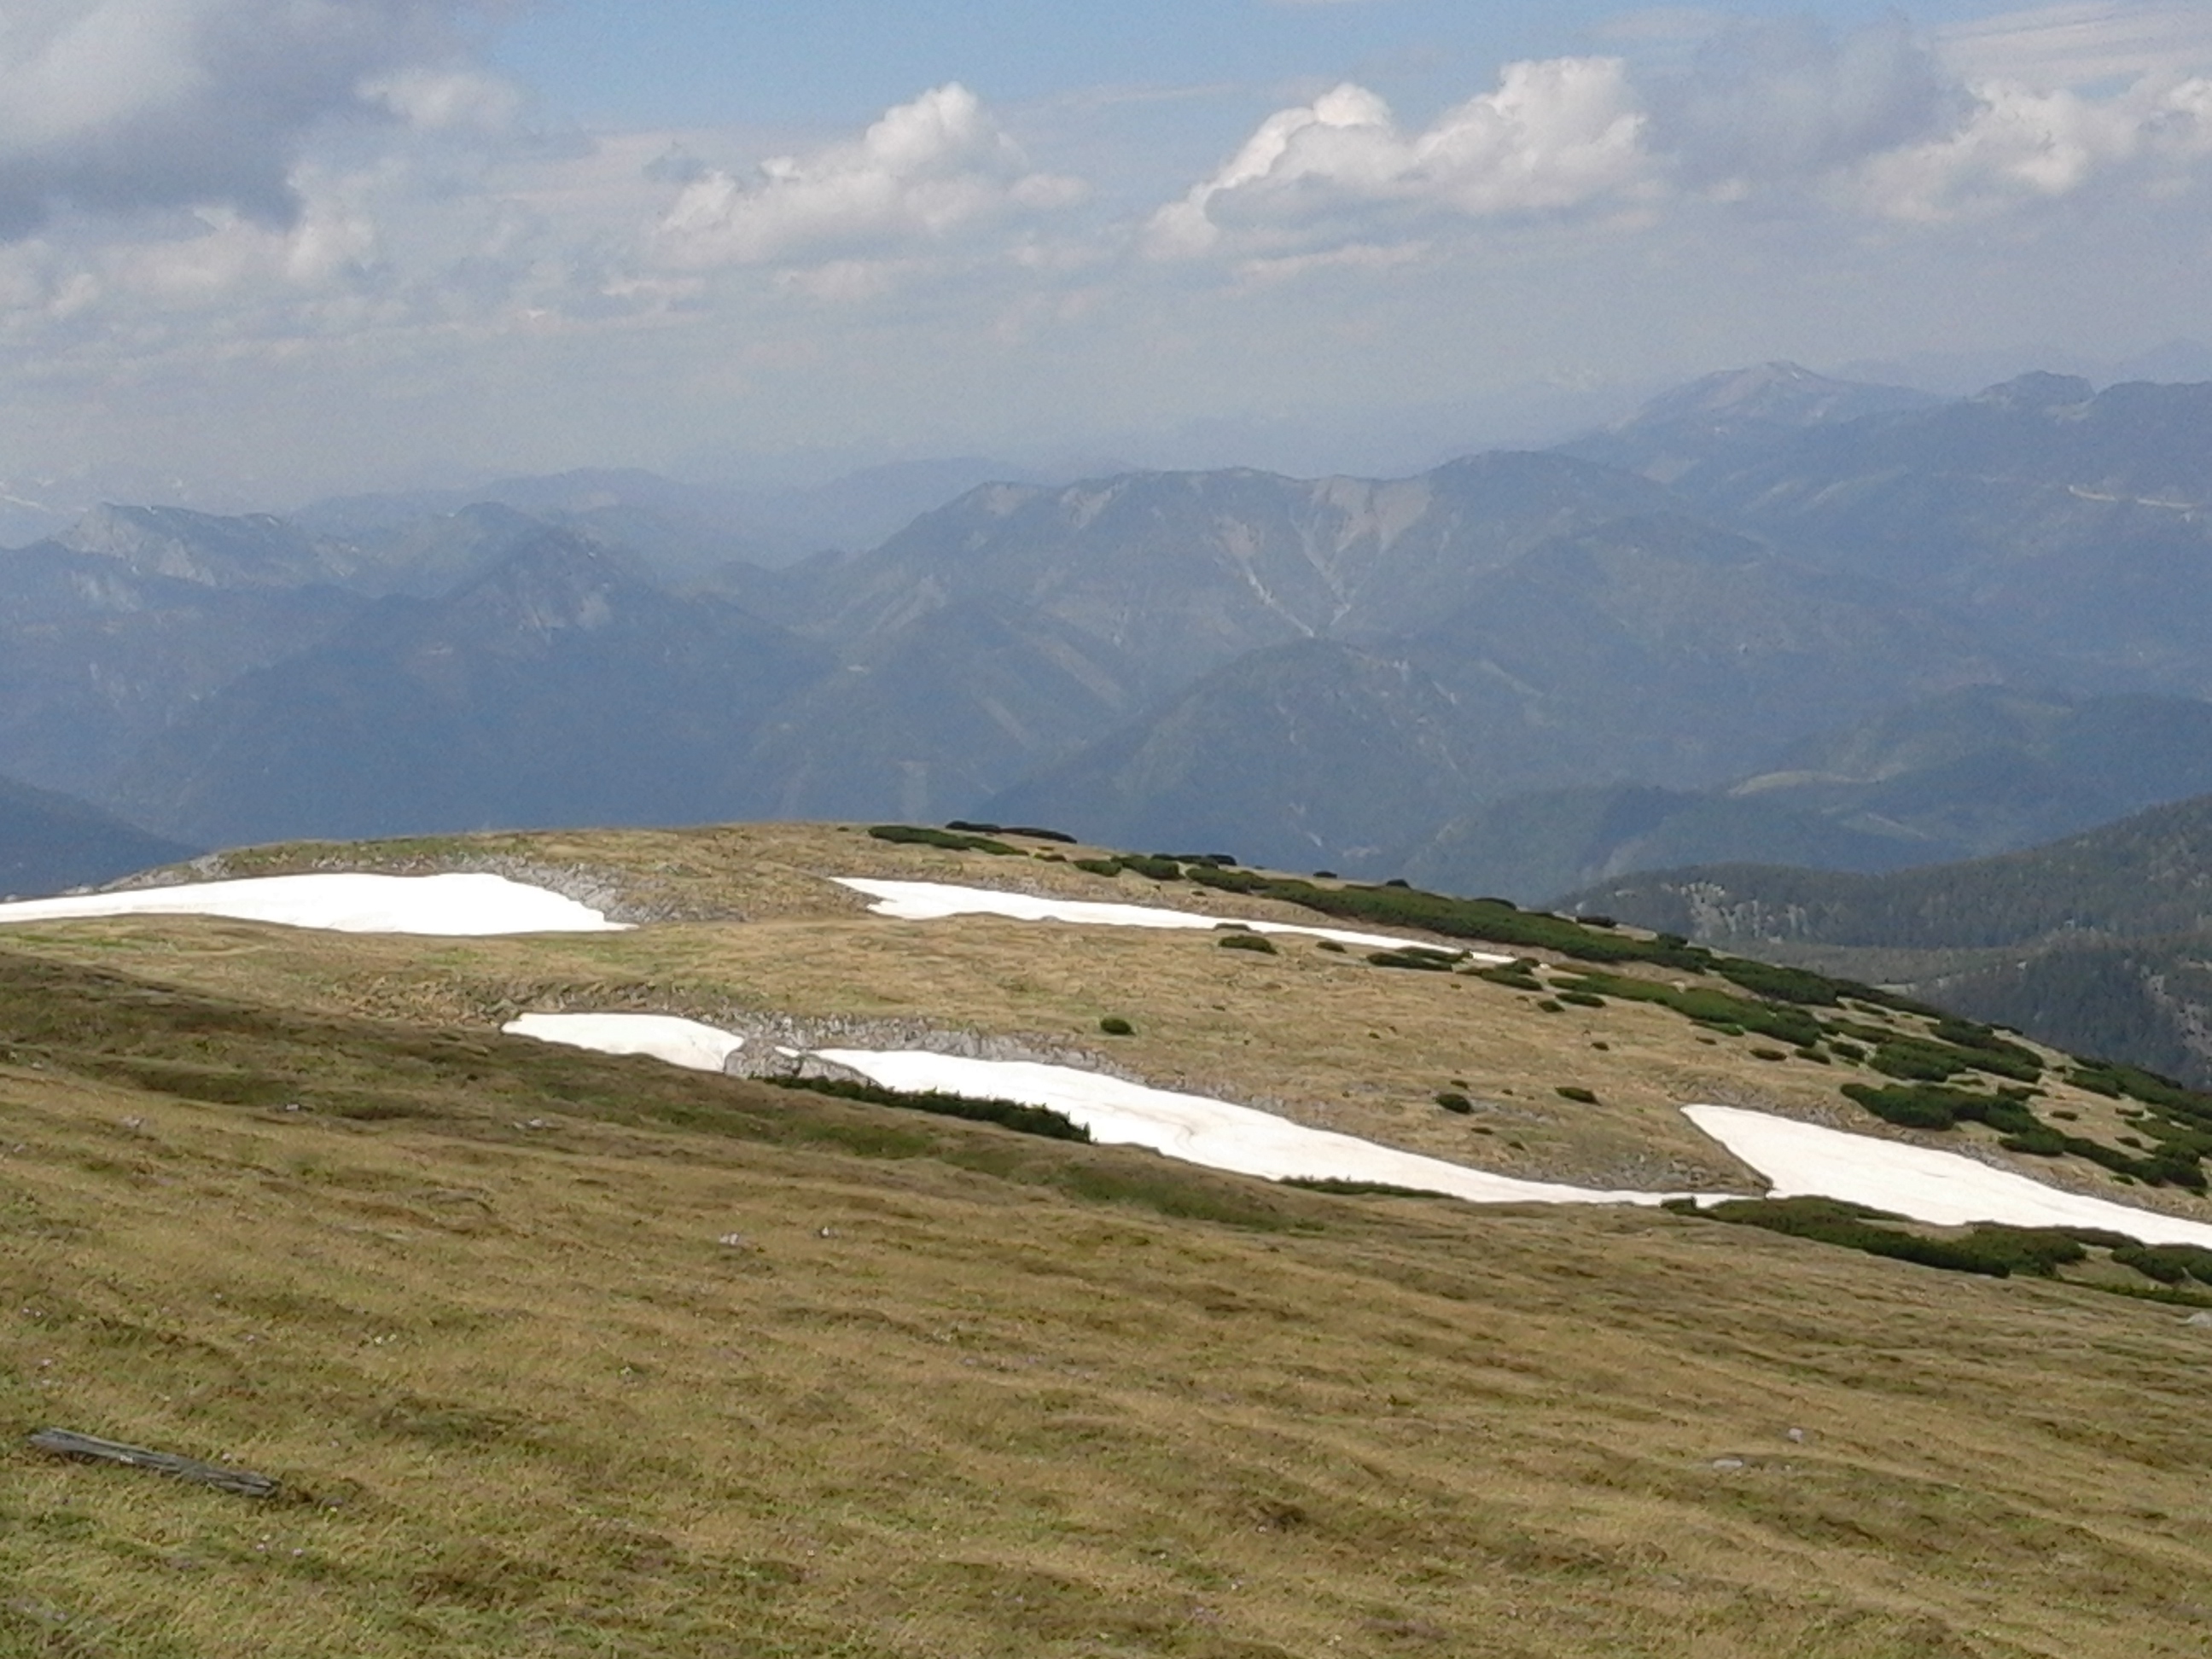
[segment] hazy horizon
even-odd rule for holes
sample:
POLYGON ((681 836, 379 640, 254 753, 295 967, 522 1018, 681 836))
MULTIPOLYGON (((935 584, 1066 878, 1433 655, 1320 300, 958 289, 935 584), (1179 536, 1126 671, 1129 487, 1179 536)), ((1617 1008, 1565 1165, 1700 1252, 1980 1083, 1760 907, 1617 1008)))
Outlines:
POLYGON ((1072 16, 847 1, 793 17, 755 4, 477 4, 469 0, 54 0, 15 9, 0 39, 0 496, 58 512, 100 496, 277 509, 324 495, 615 465, 769 488, 901 460, 977 454, 1047 471, 1082 460, 1376 473, 1411 471, 1457 449, 1559 438, 1695 374, 1771 359, 1955 392, 2033 367, 2188 378, 2212 331, 2202 283, 2212 173, 2212 11, 2176 0, 2008 8, 1947 0, 1901 13, 1848 3, 1645 10, 1601 5, 1454 7, 1437 0, 1244 0, 1072 16))

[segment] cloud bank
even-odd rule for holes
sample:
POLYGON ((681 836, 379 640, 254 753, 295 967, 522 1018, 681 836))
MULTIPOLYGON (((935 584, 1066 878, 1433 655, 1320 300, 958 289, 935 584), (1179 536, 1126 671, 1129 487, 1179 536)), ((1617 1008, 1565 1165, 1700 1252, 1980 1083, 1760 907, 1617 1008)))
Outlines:
MULTIPOLYGON (((1556 217, 1636 204, 1632 228, 1673 210, 1730 206, 1933 224, 2057 202, 2105 186, 2170 191, 2191 181, 2212 152, 2212 78, 2174 70, 2172 30, 2160 32, 2160 64, 2118 90, 2087 91, 1962 73, 1942 48, 1894 19, 1840 37, 1811 21, 1726 24, 1711 32, 1685 68, 1637 77, 1620 58, 1565 58, 1509 64, 1497 88, 1451 109, 1425 131, 1405 133, 1382 97, 1353 82, 1266 118, 1226 163, 1149 219, 1144 244, 1157 258, 1278 257, 1287 251, 1365 250, 1483 227, 1504 217, 1556 217)), ((2112 34, 2109 7, 2074 7, 1972 40, 1975 57, 2005 62, 1995 42, 2112 34)))
POLYGON ((1230 236, 1277 244, 1298 239, 1298 233, 1336 224, 1352 235, 1369 220, 1416 221, 1438 212, 1469 217, 1569 209, 1632 189, 1647 175, 1650 161, 1641 142, 1645 122, 1616 58, 1565 58, 1510 65, 1496 90, 1455 107, 1425 132, 1403 134, 1383 100, 1356 84, 1343 84, 1311 104, 1271 116, 1223 168, 1154 216, 1147 232, 1152 252, 1185 256, 1211 251, 1230 236))
POLYGON ((371 113, 378 106, 363 84, 387 76, 385 106, 410 98, 405 72, 443 62, 453 50, 453 24, 468 0, 21 0, 0 9, 0 240, 23 237, 67 209, 109 214, 164 208, 222 206, 268 223, 289 222, 300 208, 290 175, 308 134, 333 115, 371 113))
POLYGON ((1120 88, 998 106, 957 82, 917 92, 869 121, 769 144, 739 127, 594 132, 544 125, 524 91, 486 70, 471 24, 515 0, 16 0, 0 12, 0 462, 59 472, 103 454, 182 472, 190 461, 354 487, 418 460, 523 470, 621 459, 665 466, 707 446, 844 445, 862 431, 934 450, 1033 442, 1079 422, 1109 434, 1247 415, 1459 398, 1468 386, 1656 375, 1767 354, 1827 362, 2039 338, 2123 355, 2201 330, 2212 207, 2212 9, 2199 0, 2085 0, 1923 34, 1894 20, 1854 32, 1651 12, 1610 29, 1607 53, 1527 58, 1419 109, 1356 81, 1251 106, 1246 85, 1120 88))

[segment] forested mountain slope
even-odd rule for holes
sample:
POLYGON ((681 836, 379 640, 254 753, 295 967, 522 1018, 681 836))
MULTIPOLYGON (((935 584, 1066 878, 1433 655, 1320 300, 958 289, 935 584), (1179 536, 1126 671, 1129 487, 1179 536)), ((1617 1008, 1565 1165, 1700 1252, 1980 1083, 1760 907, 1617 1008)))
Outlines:
POLYGON ((1574 910, 1601 911, 1743 951, 1891 980, 1948 1005, 2088 1053, 2134 1060, 2205 1083, 2212 1076, 2212 796, 2152 810, 2047 847, 1967 863, 1869 876, 1797 869, 1727 866, 1656 872, 1589 887, 1562 902, 1574 910))

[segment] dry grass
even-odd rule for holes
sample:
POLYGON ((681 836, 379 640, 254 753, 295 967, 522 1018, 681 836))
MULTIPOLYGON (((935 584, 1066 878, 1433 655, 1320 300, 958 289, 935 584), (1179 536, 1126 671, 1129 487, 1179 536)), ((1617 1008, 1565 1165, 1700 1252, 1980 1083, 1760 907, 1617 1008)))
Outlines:
MULTIPOLYGON (((825 874, 913 875, 1097 894, 1103 883, 1055 866, 893 848, 839 831, 787 826, 719 833, 520 838, 343 856, 423 867, 489 858, 626 883, 633 902, 723 917, 611 936, 471 942, 340 938, 211 921, 112 921, 7 934, 0 990, 0 1655, 968 1656, 1685 1654, 1724 1659, 2197 1656, 2212 1641, 2201 1376, 2212 1340, 2172 1310, 2062 1284, 1972 1279, 1663 1213, 1484 1210, 1436 1200, 1334 1199, 1212 1175, 1125 1150, 1072 1146, 502 1038, 486 1026, 521 1006, 650 1007, 1008 1032, 1489 1167, 1612 1179, 1730 1173, 1674 1109, 1693 1094, 1843 1116, 1834 1076, 1638 1005, 1543 1015, 1503 986, 1380 969, 1297 944, 1269 958, 1190 937, 871 918, 825 874), (242 1463, 287 1483, 273 1504, 29 1453, 20 1437, 46 1424, 242 1463), (1484 1110, 1455 1118, 1429 1097, 1462 1079, 1484 1110), (1128 1016, 1135 1037, 1099 1038, 1102 1013, 1128 1016)), ((340 856, 296 848, 260 857, 272 869, 340 856)))
MULTIPOLYGON (((1291 1231, 1176 1219, 922 1159, 884 1160, 552 1114, 534 1131, 459 1101, 447 1120, 367 1126, 180 1102, 14 1069, 0 1076, 0 1416, 15 1433, 49 1421, 240 1463, 283 1477, 296 1500, 261 1505, 151 1477, 0 1451, 0 1653, 972 1655, 1608 1654, 1774 1656, 2196 1655, 2212 1630, 2201 1495, 2209 1447, 2192 1381, 2212 1340, 2163 1310, 2057 1286, 1967 1280, 1660 1215, 1525 1213, 1283 1195, 1291 1231)), ((1022 1145, 1021 1156, 1129 1169, 1138 1155, 1022 1145)), ((964 1126, 943 1132, 988 1163, 1010 1138, 964 1126)), ((744 1085, 659 1078, 639 1061, 611 1074, 711 1092, 744 1085)))

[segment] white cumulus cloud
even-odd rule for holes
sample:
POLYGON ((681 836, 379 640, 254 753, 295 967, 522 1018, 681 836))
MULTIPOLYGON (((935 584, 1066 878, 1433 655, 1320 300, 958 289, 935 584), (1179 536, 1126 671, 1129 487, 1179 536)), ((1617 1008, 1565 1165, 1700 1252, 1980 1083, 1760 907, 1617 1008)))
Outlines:
POLYGON ((1070 205, 1085 193, 1079 180, 1031 171, 1018 145, 971 91, 951 83, 889 111, 859 138, 801 156, 783 156, 761 162, 750 177, 710 170, 685 185, 658 228, 659 251, 670 264, 688 268, 808 260, 847 263, 910 244, 933 242, 960 230, 1013 215, 1070 205))
POLYGON ((2046 91, 2002 81, 1973 88, 1971 111, 1953 131, 1929 143, 1904 146, 1869 160, 1849 182, 1855 198, 1866 210, 1898 219, 1932 222, 1998 212, 2023 202, 2068 198, 2117 174, 2131 173, 2154 186, 2183 179, 2212 155, 2212 78, 2159 76, 2100 99, 2069 89, 2046 91))
POLYGON ((363 82, 447 60, 454 50, 453 22, 473 0, 14 0, 0 8, 0 240, 27 234, 64 210, 100 213, 220 205, 272 222, 288 221, 298 209, 289 176, 308 131, 334 113, 369 112, 363 82))
POLYGON ((1382 99, 1349 82, 1309 105, 1269 117, 1224 167, 1155 216, 1149 228, 1150 249, 1166 257, 1204 252, 1229 239, 1294 246, 1304 234, 1351 240, 1353 224, 1439 215, 1474 217, 1568 210, 1628 191, 1649 177, 1651 161, 1643 140, 1647 120, 1620 60, 1610 58, 1562 58, 1510 64, 1497 89, 1454 107, 1425 132, 1404 133, 1382 99))

